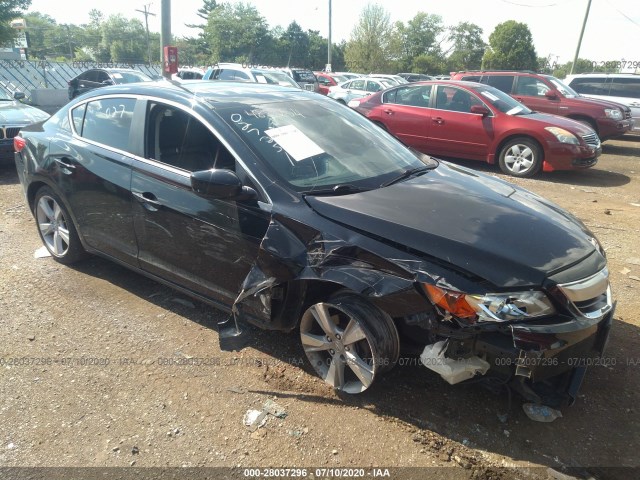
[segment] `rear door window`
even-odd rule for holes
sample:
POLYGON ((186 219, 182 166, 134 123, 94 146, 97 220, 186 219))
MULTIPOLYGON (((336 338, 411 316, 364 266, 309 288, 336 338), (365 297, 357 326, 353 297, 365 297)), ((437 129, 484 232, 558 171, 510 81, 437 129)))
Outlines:
POLYGON ((375 81, 369 80, 368 80, 366 84, 366 91, 371 92, 376 92, 381 90, 385 88, 379 83, 375 81))
POLYGON ((346 86, 346 88, 350 89, 361 90, 365 90, 365 80, 355 80, 346 86))
POLYGON ((220 69, 217 73, 217 74, 214 72, 215 77, 214 78, 218 80, 234 80, 235 76, 235 71, 230 69, 220 69))
POLYGON ((588 95, 609 95, 610 85, 607 78, 603 77, 599 78, 593 78, 586 77, 582 78, 576 78, 568 85, 578 93, 588 95))
POLYGON ((522 76, 517 78, 517 84, 514 92, 516 95, 531 96, 543 97, 547 91, 551 90, 548 85, 540 80, 533 77, 522 76))
POLYGON ((481 82, 487 84, 496 88, 506 93, 511 94, 513 88, 514 76, 512 75, 487 75, 482 77, 481 82))
POLYGON ((82 128, 78 130, 78 124, 81 112, 76 112, 81 106, 73 111, 75 129, 83 138, 114 148, 125 151, 129 151, 129 136, 136 100, 131 98, 108 98, 89 102, 86 106, 82 128))
POLYGON ((395 104, 419 107, 428 107, 430 98, 431 86, 422 86, 418 87, 408 86, 395 89, 383 96, 383 103, 391 103, 395 104))
POLYGON ((637 78, 633 77, 631 78, 613 78, 609 95, 613 96, 640 99, 640 77, 637 78))

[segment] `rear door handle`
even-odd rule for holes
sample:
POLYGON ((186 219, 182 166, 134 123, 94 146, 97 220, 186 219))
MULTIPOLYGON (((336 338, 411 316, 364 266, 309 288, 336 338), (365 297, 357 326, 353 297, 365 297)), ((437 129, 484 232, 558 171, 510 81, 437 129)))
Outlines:
POLYGON ((65 157, 61 157, 63 158, 55 158, 54 160, 62 169, 63 173, 67 174, 68 175, 72 174, 76 167, 73 165, 69 163, 69 159, 65 157))
POLYGON ((389 115, 393 115, 394 113, 395 112, 391 109, 384 109, 383 112, 389 115))
POLYGON ((436 117, 432 119, 433 122, 439 125, 440 125, 444 124, 444 120, 440 117, 436 117))

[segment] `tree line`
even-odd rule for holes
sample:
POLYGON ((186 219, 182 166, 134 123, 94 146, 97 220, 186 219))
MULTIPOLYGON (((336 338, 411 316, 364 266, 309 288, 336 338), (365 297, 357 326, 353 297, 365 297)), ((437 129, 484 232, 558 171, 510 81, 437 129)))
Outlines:
MULTIPOLYGON (((485 43, 483 29, 470 21, 447 26, 440 15, 418 12, 409 22, 391 22, 389 13, 378 4, 369 4, 363 10, 348 40, 331 46, 332 67, 334 71, 342 70, 384 73, 410 72, 434 74, 463 70, 498 69, 538 70, 563 77, 571 70, 571 62, 559 65, 546 58, 537 56, 531 32, 526 24, 512 20, 497 24, 485 43)), ((295 20, 285 28, 278 26, 272 28, 251 3, 228 3, 215 0, 204 0, 197 13, 201 23, 189 26, 198 31, 197 36, 174 38, 173 43, 178 46, 180 65, 203 66, 223 62, 236 62, 261 65, 296 66, 319 70, 324 69, 328 56, 328 42, 317 30, 303 30, 295 20)), ((88 24, 59 24, 50 16, 36 12, 25 14, 20 13, 30 6, 31 0, 0 0, 0 44, 10 44, 15 32, 8 24, 12 18, 23 17, 26 21, 30 45, 28 52, 31 59, 44 59, 107 62, 138 64, 160 62, 160 34, 155 32, 147 32, 142 19, 115 15, 106 16, 96 9, 90 11, 88 24)), ((595 62, 581 58, 574 71, 607 71, 604 66, 594 68, 595 62)))

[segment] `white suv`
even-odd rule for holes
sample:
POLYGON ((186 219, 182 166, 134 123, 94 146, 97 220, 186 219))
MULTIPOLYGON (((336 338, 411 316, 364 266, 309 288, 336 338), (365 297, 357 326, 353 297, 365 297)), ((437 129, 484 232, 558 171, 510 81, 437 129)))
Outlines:
POLYGON ((628 133, 640 134, 640 74, 635 74, 613 73, 609 74, 603 73, 584 73, 567 76, 564 81, 568 85, 582 96, 605 99, 626 105, 631 109, 631 115, 634 122, 633 129, 628 133))

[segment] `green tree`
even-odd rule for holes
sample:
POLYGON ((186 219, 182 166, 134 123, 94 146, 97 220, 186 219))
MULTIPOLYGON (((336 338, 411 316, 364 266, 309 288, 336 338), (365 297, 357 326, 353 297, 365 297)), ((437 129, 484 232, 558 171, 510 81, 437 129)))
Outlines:
POLYGON ((538 65, 536 52, 533 43, 532 35, 528 27, 525 23, 520 23, 513 20, 510 20, 497 25, 489 37, 489 47, 485 52, 483 59, 484 68, 497 69, 536 70, 538 65))
POLYGON ((110 59, 110 52, 108 46, 102 42, 102 25, 105 21, 103 12, 93 8, 89 13, 89 23, 82 25, 83 34, 82 38, 83 46, 82 50, 84 53, 83 58, 87 56, 96 61, 108 62, 110 59))
POLYGON ((51 35, 54 30, 58 28, 55 20, 50 16, 37 12, 33 12, 23 16, 24 20, 25 19, 29 36, 29 41, 30 47, 28 51, 30 58, 39 59, 45 58, 53 54, 51 35))
POLYGON ((203 0, 203 6, 197 10, 196 15, 202 19, 203 19, 205 23, 199 24, 186 24, 187 27, 194 28, 199 28, 204 30, 206 26, 206 22, 208 21, 209 15, 212 11, 216 9, 218 5, 216 0, 203 0))
POLYGON ((483 29, 477 25, 469 22, 462 22, 449 28, 449 40, 452 44, 452 49, 447 59, 447 71, 453 71, 479 69, 482 65, 482 59, 486 46, 486 44, 482 37, 483 29))
POLYGON ((13 46, 11 41, 16 37, 17 30, 10 26, 10 22, 15 19, 21 17, 24 10, 28 9, 31 4, 31 0, 0 0, 0 45, 8 45, 13 46))
MULTIPOLYGON (((203 0, 203 6, 197 10, 197 16, 201 18, 204 22, 199 24, 186 24, 187 27, 200 29, 197 38, 191 38, 183 37, 183 48, 187 54, 187 58, 190 60, 187 64, 180 60, 180 64, 191 65, 205 65, 212 52, 206 38, 205 31, 210 13, 218 7, 217 0, 203 0)), ((178 58, 181 58, 180 53, 178 58)))
POLYGON ((208 21, 204 32, 204 36, 211 50, 211 60, 215 62, 230 61, 236 61, 252 63, 260 63, 264 52, 264 46, 269 44, 268 39, 268 25, 265 19, 259 13, 255 7, 241 2, 236 4, 221 4, 209 13, 208 21))
POLYGON ((386 72, 390 65, 389 56, 393 30, 390 21, 390 16, 380 5, 370 4, 363 9, 357 25, 353 29, 350 39, 345 48, 345 61, 349 69, 360 72, 386 72))
POLYGON ((307 33, 303 31, 298 23, 294 21, 287 28, 282 37, 283 43, 288 52, 288 55, 286 63, 287 66, 295 66, 302 67, 308 65, 309 45, 309 37, 307 33))
POLYGON ((442 55, 439 38, 445 30, 441 16, 428 14, 423 12, 418 12, 415 17, 408 21, 406 26, 399 22, 398 27, 398 34, 402 40, 404 57, 410 62, 419 55, 425 55, 435 57, 439 57, 442 55))
POLYGON ((101 25, 102 40, 101 41, 101 50, 110 52, 108 61, 123 63, 145 63, 147 58, 146 37, 146 29, 140 20, 136 19, 127 19, 123 16, 119 14, 117 15, 112 15, 104 22, 101 25))

